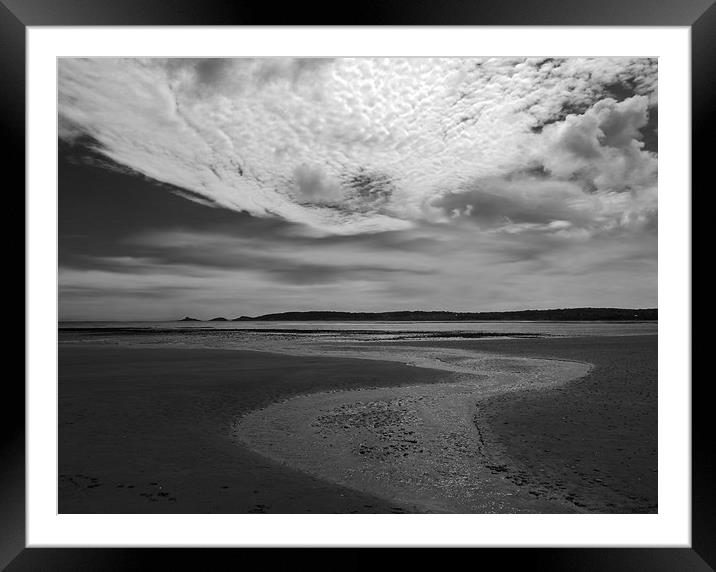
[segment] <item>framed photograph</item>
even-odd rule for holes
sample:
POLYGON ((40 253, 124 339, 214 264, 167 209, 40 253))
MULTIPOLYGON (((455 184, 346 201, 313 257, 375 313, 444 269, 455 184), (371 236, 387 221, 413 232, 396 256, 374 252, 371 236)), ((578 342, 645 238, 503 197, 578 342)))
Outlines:
POLYGON ((138 569, 182 563, 207 568, 217 558, 237 558, 221 548, 365 548, 400 547, 479 548, 490 563, 572 570, 712 570, 714 565, 713 449, 707 438, 704 390, 691 378, 692 183, 703 169, 712 114, 716 11, 709 1, 645 3, 520 2, 360 5, 349 21, 332 7, 285 8, 231 3, 93 3, 2 0, 3 125, 12 142, 6 162, 25 189, 25 384, 8 379, 9 403, 24 403, 3 433, 3 528, 0 563, 9 570, 138 569))

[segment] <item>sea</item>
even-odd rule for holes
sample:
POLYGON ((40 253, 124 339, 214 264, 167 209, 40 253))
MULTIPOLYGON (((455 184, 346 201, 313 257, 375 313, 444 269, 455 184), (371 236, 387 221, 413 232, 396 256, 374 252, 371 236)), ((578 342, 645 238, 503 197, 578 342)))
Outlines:
POLYGON ((59 323, 59 330, 107 329, 158 330, 210 330, 225 331, 238 330, 249 331, 253 330, 300 331, 312 332, 337 330, 342 331, 409 332, 452 332, 517 334, 521 333, 542 334, 558 336, 640 335, 657 333, 658 321, 451 321, 444 322, 432 321, 296 321, 180 321, 156 322, 138 321, 134 322, 116 321, 73 321, 59 323))
POLYGON ((393 342, 450 339, 468 339, 472 340, 523 337, 574 337, 656 335, 658 331, 658 321, 603 322, 595 321, 497 321, 461 322, 395 321, 355 321, 351 322, 315 321, 288 322, 284 321, 184 321, 162 322, 73 322, 59 322, 59 343, 91 342, 108 343, 175 344, 185 346, 212 347, 235 347, 264 341, 329 342, 372 342, 389 341, 393 342))

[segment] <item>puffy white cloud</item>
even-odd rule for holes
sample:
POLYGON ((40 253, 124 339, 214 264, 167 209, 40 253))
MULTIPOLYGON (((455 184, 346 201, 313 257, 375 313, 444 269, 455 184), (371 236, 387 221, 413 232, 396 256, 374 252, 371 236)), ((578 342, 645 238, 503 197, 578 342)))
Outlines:
POLYGON ((635 96, 618 103, 611 98, 599 101, 581 115, 568 115, 564 121, 546 126, 540 137, 540 145, 537 151, 537 159, 552 173, 558 177, 565 178, 577 175, 591 183, 597 189, 621 190, 655 184, 657 172, 657 159, 653 153, 643 150, 643 144, 640 140, 640 129, 646 125, 648 120, 648 99, 644 96, 635 96))
POLYGON ((96 142, 98 151, 119 164, 151 178, 191 191, 191 195, 220 206, 261 216, 279 216, 322 233, 347 234, 405 228, 423 219, 446 220, 485 216, 486 209, 503 207, 528 224, 533 217, 548 225, 560 220, 587 226, 583 218, 598 211, 597 202, 643 218, 644 189, 655 188, 656 158, 642 149, 638 134, 656 97, 656 63, 648 59, 609 58, 277 59, 60 59, 59 70, 60 137, 73 140, 84 134, 96 142), (541 165, 556 182, 550 188, 538 180, 530 190, 525 183, 494 183, 489 193, 506 193, 492 202, 476 181, 499 181, 534 165, 541 165), (558 194, 568 188, 566 181, 582 181, 582 196, 570 194, 564 217, 542 221, 541 213, 557 209, 558 194), (435 208, 461 193, 473 193, 475 199, 442 214, 435 208), (628 85, 630 92, 640 94, 620 102, 607 98, 611 85, 628 85))
POLYGON ((425 210, 436 220, 458 219, 471 221, 483 229, 511 232, 551 232, 578 237, 625 230, 656 230, 657 204, 657 156, 644 148, 640 131, 648 123, 648 98, 637 95, 619 102, 611 98, 601 99, 581 114, 569 114, 562 120, 546 124, 539 134, 533 135, 527 169, 502 176, 477 178, 429 202, 425 210))

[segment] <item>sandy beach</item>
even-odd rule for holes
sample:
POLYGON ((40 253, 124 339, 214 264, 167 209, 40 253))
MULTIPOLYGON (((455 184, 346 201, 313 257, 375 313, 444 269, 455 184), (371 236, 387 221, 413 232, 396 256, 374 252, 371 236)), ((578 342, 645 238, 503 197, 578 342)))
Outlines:
POLYGON ((431 382, 439 379, 434 371, 387 362, 330 358, 311 358, 242 351, 110 347, 89 345, 78 347, 60 346, 59 368, 59 513, 260 513, 264 512, 299 513, 403 512, 401 507, 287 468, 241 446, 231 435, 233 422, 241 414, 291 396, 330 389, 431 382))
POLYGON ((438 364, 451 374, 443 383, 374 389, 323 392, 294 398, 242 416, 235 426, 234 434, 251 448, 272 459, 330 481, 398 502, 412 512, 446 512, 469 513, 500 512, 562 512, 557 505, 534 497, 502 476, 508 464, 487 447, 474 420, 476 403, 486 397, 524 389, 532 391, 549 388, 585 376, 592 367, 588 364, 564 361, 501 357, 493 354, 475 353, 469 359, 462 353, 444 349, 438 364))
MULTIPOLYGON (((459 348, 499 352, 505 355, 536 356, 589 361, 595 367, 577 383, 565 384, 544 392, 520 391, 487 398, 479 403, 475 421, 482 429, 483 436, 495 450, 500 450, 512 460, 512 469, 504 476, 543 495, 559 491, 580 510, 603 513, 656 513, 658 509, 657 368, 657 335, 639 336, 606 336, 599 338, 579 337, 502 343, 487 341, 477 344, 466 342, 459 348)), ((441 346, 454 347, 452 342, 440 342, 441 346)))
POLYGON ((410 343, 354 348, 344 345, 334 350, 341 355, 292 355, 252 351, 75 344, 60 345, 60 441, 59 510, 64 513, 219 512, 223 513, 484 512, 652 512, 656 510, 656 446, 644 438, 644 428, 656 435, 655 335, 612 338, 512 339, 410 343))

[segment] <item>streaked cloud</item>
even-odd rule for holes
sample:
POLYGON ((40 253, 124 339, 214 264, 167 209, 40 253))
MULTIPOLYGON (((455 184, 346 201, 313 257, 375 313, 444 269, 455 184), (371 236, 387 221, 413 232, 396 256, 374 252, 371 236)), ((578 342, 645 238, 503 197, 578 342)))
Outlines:
POLYGON ((455 310, 514 309, 529 307, 581 306, 598 299, 599 305, 641 306, 655 295, 656 243, 651 235, 625 230, 597 237, 545 230, 540 223, 526 223, 519 233, 491 230, 476 233, 473 224, 446 225, 422 223, 411 229, 342 237, 245 234, 240 231, 151 231, 126 238, 122 251, 133 254, 118 256, 95 254, 70 260, 60 268, 60 291, 64 316, 88 317, 99 311, 114 319, 170 318, 192 312, 201 316, 253 314, 276 311, 326 309, 369 310, 442 308, 455 310), (106 302, 98 310, 84 304, 89 300, 106 302), (155 300, 155 305, 140 309, 147 300, 155 300))
MULTIPOLYGON (((350 234, 408 228, 423 220, 450 222, 433 208, 460 194, 478 192, 484 181, 506 180, 523 169, 541 167, 558 189, 562 183, 580 184, 584 202, 627 203, 626 210, 637 211, 645 205, 645 189, 656 189, 656 159, 640 139, 657 100, 655 60, 622 58, 264 59, 113 59, 60 59, 59 78, 60 137, 91 142, 99 153, 128 170, 185 190, 187 198, 262 217, 277 216, 303 225, 317 233, 350 234), (624 192, 637 194, 632 201, 610 195, 624 192), (632 96, 616 101, 613 94, 627 91, 632 96)), ((520 187, 524 206, 541 201, 546 187, 537 183, 532 199, 528 188, 520 187)), ((515 185, 493 183, 492 189, 507 188, 506 204, 514 203, 515 185)))
POLYGON ((316 309, 355 310, 441 309, 468 311, 579 306, 657 306, 657 60, 644 58, 160 59, 71 59, 59 61, 60 207, 60 310, 62 318, 163 319, 192 314, 205 317, 316 309))

